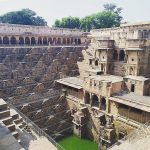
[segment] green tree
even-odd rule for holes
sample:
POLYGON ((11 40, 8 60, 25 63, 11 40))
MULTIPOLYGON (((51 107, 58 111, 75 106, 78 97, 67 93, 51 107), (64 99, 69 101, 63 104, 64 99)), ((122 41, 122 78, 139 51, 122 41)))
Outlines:
POLYGON ((120 8, 116 8, 118 7, 114 4, 105 4, 104 6, 104 10, 101 12, 99 12, 95 14, 88 16, 85 17, 81 19, 81 24, 80 28, 84 30, 85 31, 91 31, 89 30, 94 29, 107 28, 116 27, 120 26, 121 20, 122 20, 122 16, 120 16, 122 9, 120 8))
POLYGON ((112 3, 108 4, 104 4, 104 11, 110 12, 115 14, 116 15, 114 19, 115 19, 115 24, 113 25, 117 26, 120 26, 120 24, 122 20, 122 16, 120 15, 122 11, 122 8, 118 7, 114 4, 110 4, 112 3))
POLYGON ((56 27, 67 28, 79 28, 85 31, 90 31, 92 29, 108 28, 112 27, 116 27, 120 26, 120 25, 122 18, 121 13, 122 9, 117 7, 115 4, 105 4, 104 6, 104 10, 100 12, 90 15, 80 19, 76 17, 69 17, 63 18, 60 20, 57 19, 55 22, 54 26, 56 27))
POLYGON ((85 31, 91 31, 89 30, 95 27, 93 26, 94 20, 94 15, 89 15, 91 16, 87 16, 81 19, 80 28, 81 29, 85 31))
POLYGON ((67 28, 73 28, 71 29, 75 28, 79 28, 80 26, 80 19, 76 17, 74 17, 68 16, 70 17, 63 18, 60 20, 57 19, 55 22, 54 27, 67 28))
POLYGON ((33 11, 29 9, 23 9, 19 11, 15 11, 9 12, 1 16, 0 17, 0 22, 3 23, 15 24, 30 25, 43 26, 47 25, 47 23, 42 17, 38 16, 36 16, 37 14, 33 11))
POLYGON ((60 28, 61 24, 60 26, 60 21, 58 19, 55 21, 55 25, 53 26, 60 28))

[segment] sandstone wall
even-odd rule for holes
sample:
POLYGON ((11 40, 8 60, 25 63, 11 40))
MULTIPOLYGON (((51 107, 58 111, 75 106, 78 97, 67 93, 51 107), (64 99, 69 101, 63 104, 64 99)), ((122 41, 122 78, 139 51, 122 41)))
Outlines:
POLYGON ((116 75, 120 76, 124 76, 126 72, 125 73, 126 65, 125 67, 126 64, 122 62, 113 62, 113 74, 116 75))
MULTIPOLYGON (((100 123, 98 118, 96 117, 98 113, 99 112, 95 110, 94 112, 90 107, 89 107, 87 111, 86 126, 86 131, 85 136, 90 139, 95 141, 98 142, 99 138, 99 133, 100 123)), ((72 110, 77 110, 81 107, 80 106, 79 102, 74 100, 67 97, 67 99, 66 97, 68 107, 70 110, 74 109, 72 110)))
POLYGON ((74 36, 81 36, 83 32, 81 30, 75 29, 70 29, 56 28, 52 28, 48 26, 37 26, 25 25, 21 25, 7 24, 1 23, 0 26, 0 34, 5 35, 21 35, 27 33, 30 35, 31 33, 35 35, 61 35, 70 36, 70 34, 74 36))
POLYGON ((54 86, 54 80, 61 78, 65 76, 74 76, 79 74, 78 68, 77 65, 77 61, 82 58, 82 48, 68 47, 69 48, 61 47, 46 48, 42 47, 44 48, 0 48, 0 97, 4 98, 4 100, 8 100, 13 99, 15 102, 15 98, 18 99, 28 99, 29 96, 33 95, 33 93, 43 93, 48 91, 46 90, 53 88, 54 86))
POLYGON ((40 48, 31 48, 0 48, 0 97, 7 101, 10 101, 20 110, 48 134, 57 139, 59 135, 64 135, 69 132, 72 132, 72 119, 70 110, 68 110, 67 106, 66 101, 61 94, 56 88, 54 82, 57 79, 62 78, 66 76, 75 76, 79 74, 77 63, 78 60, 82 59, 82 48, 72 47, 56 47, 50 48, 46 47, 40 48))

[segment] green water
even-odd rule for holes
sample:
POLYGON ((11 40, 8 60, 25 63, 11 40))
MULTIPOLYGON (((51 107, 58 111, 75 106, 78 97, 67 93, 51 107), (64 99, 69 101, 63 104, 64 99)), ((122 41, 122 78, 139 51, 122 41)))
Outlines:
POLYGON ((66 150, 98 150, 98 145, 94 142, 86 139, 82 139, 74 135, 73 135, 66 137, 61 140, 58 141, 59 144, 66 150))

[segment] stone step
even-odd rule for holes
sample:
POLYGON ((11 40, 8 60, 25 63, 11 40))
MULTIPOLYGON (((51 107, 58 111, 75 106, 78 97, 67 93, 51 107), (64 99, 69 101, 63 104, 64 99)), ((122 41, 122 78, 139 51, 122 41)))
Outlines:
POLYGON ((3 111, 7 110, 8 108, 7 104, 0 104, 0 112, 3 111))
POLYGON ((13 131, 15 132, 12 132, 12 134, 15 138, 16 139, 20 138, 19 137, 19 135, 17 131, 13 131))
POLYGON ((12 115, 11 116, 13 120, 19 119, 19 115, 18 114, 14 114, 12 115))
POLYGON ((16 130, 15 125, 16 124, 11 124, 6 127, 12 132, 16 130))
POLYGON ((0 119, 3 119, 10 116, 10 110, 3 110, 5 111, 1 111, 0 114, 0 119))
POLYGON ((7 117, 1 120, 5 125, 9 125, 13 123, 12 118, 13 117, 7 117))
POLYGON ((23 119, 21 118, 16 118, 18 119, 14 120, 15 124, 18 124, 23 122, 23 119))
POLYGON ((24 124, 20 123, 16 125, 21 129, 22 129, 26 126, 24 124))

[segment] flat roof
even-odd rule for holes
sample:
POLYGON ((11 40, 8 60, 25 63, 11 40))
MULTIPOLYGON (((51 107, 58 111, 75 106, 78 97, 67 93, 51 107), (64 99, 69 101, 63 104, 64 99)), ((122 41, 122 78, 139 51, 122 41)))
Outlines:
POLYGON ((146 78, 142 76, 137 76, 129 75, 124 77, 125 78, 127 78, 135 80, 142 81, 150 80, 150 78, 146 78))
POLYGON ((57 80, 55 81, 61 84, 65 85, 78 89, 82 89, 83 80, 82 80, 78 77, 67 77, 69 78, 65 78, 57 80))
POLYGON ((120 95, 122 94, 119 95, 119 94, 115 96, 111 97, 110 96, 110 100, 115 101, 119 103, 125 104, 126 105, 137 108, 141 110, 143 110, 149 112, 150 112, 150 96, 143 96, 137 95, 134 93, 127 93, 129 94, 124 94, 120 95))
POLYGON ((131 23, 127 23, 121 24, 121 27, 128 26, 135 26, 146 25, 150 25, 150 21, 145 22, 147 21, 143 22, 136 22, 132 23, 131 21, 131 23))
POLYGON ((112 82, 112 83, 121 82, 123 81, 123 77, 112 75, 102 75, 104 74, 100 75, 89 76, 89 78, 94 79, 101 81, 112 82))
POLYGON ((85 70, 88 72, 94 72, 92 73, 103 72, 98 68, 94 69, 85 70))
POLYGON ((127 48, 126 50, 136 51, 134 50, 138 51, 136 50, 140 51, 143 51, 145 49, 140 48, 136 47, 138 48, 127 48))

